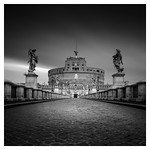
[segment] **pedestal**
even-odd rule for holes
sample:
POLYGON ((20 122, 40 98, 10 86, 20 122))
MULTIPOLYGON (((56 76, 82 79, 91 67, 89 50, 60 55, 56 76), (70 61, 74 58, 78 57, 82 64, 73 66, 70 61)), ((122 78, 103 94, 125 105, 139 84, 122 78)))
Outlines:
POLYGON ((125 74, 123 73, 117 73, 112 75, 113 79, 113 88, 115 88, 125 86, 125 83, 124 78, 125 74))
POLYGON ((27 74, 25 74, 26 79, 25 80, 25 86, 32 87, 33 88, 37 88, 37 77, 39 76, 34 73, 30 73, 30 72, 27 74))

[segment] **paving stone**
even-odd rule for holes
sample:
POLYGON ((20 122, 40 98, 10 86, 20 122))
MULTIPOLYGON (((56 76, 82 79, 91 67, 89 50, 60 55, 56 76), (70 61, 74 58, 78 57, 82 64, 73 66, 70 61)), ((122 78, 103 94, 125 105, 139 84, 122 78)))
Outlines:
POLYGON ((4 145, 7 146, 72 146, 111 146, 120 146, 118 145, 127 146, 142 146, 146 145, 146 111, 141 109, 108 103, 103 102, 93 101, 82 99, 63 99, 65 100, 33 104, 15 107, 13 108, 5 109, 4 117, 4 145))

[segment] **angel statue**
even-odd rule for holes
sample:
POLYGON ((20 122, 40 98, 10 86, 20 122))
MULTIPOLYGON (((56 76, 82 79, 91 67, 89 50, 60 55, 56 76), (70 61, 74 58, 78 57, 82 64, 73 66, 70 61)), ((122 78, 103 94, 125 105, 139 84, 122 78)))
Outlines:
POLYGON ((78 51, 74 51, 76 58, 78 54, 78 51))
POLYGON ((123 67, 122 57, 121 52, 119 49, 116 49, 116 53, 113 57, 113 61, 114 65, 118 72, 119 73, 123 72, 124 68, 123 67))
POLYGON ((35 71, 36 63, 38 63, 38 56, 35 55, 36 49, 30 49, 28 52, 29 62, 28 60, 29 66, 29 70, 27 71, 31 72, 35 71))

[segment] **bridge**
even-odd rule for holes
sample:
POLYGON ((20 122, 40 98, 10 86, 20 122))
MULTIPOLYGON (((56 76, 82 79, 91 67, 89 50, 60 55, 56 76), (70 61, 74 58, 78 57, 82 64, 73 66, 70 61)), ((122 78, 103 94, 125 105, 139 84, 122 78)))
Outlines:
POLYGON ((146 145, 146 110, 120 105, 114 104, 96 101, 95 100, 79 99, 64 99, 33 104, 20 106, 7 109, 5 109, 5 146, 14 146, 18 145, 23 146, 55 146, 53 145, 62 146, 76 146, 74 145, 82 146, 86 146, 90 145, 97 146, 113 146, 122 145, 130 146, 132 145, 137 146, 141 145, 142 146, 146 145))
POLYGON ((4 142, 5 146, 146 146, 146 140, 146 81, 141 81, 134 84, 127 84, 124 80, 125 73, 119 72, 112 75, 113 79, 113 85, 108 85, 104 84, 104 70, 99 68, 87 67, 85 59, 80 57, 69 57, 65 62, 65 67, 52 69, 48 71, 49 85, 43 86, 37 83, 37 79, 38 75, 34 73, 35 69, 31 63, 27 74, 25 74, 25 83, 14 83, 10 81, 4 81, 4 102, 5 106, 4 121, 4 142))
POLYGON ((118 145, 125 146, 133 145, 136 146, 142 146, 146 145, 146 113, 145 109, 146 91, 146 82, 140 82, 136 84, 122 87, 89 94, 82 96, 82 98, 70 98, 66 95, 56 93, 40 89, 37 89, 18 84, 15 84, 7 80, 4 85, 5 90, 4 95, 5 100, 4 127, 5 132, 4 141, 5 146, 15 146, 19 145, 36 146, 52 146, 56 145, 62 146, 77 145, 88 146, 86 145, 101 146, 109 145, 108 146, 118 145))

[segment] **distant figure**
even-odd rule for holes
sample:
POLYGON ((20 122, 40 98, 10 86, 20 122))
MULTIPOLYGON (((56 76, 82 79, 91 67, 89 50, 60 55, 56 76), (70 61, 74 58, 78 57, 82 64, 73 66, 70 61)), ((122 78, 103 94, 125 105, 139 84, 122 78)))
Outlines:
POLYGON ((77 57, 78 51, 74 51, 76 57, 77 57))
POLYGON ((29 70, 27 71, 31 72, 35 71, 36 63, 38 63, 38 56, 35 55, 36 49, 30 49, 28 52, 29 62, 28 60, 29 66, 29 70))
POLYGON ((124 68, 120 66, 124 65, 123 64, 122 60, 122 56, 120 52, 122 52, 118 49, 116 49, 116 53, 113 57, 113 61, 114 65, 119 73, 123 72, 124 68))

